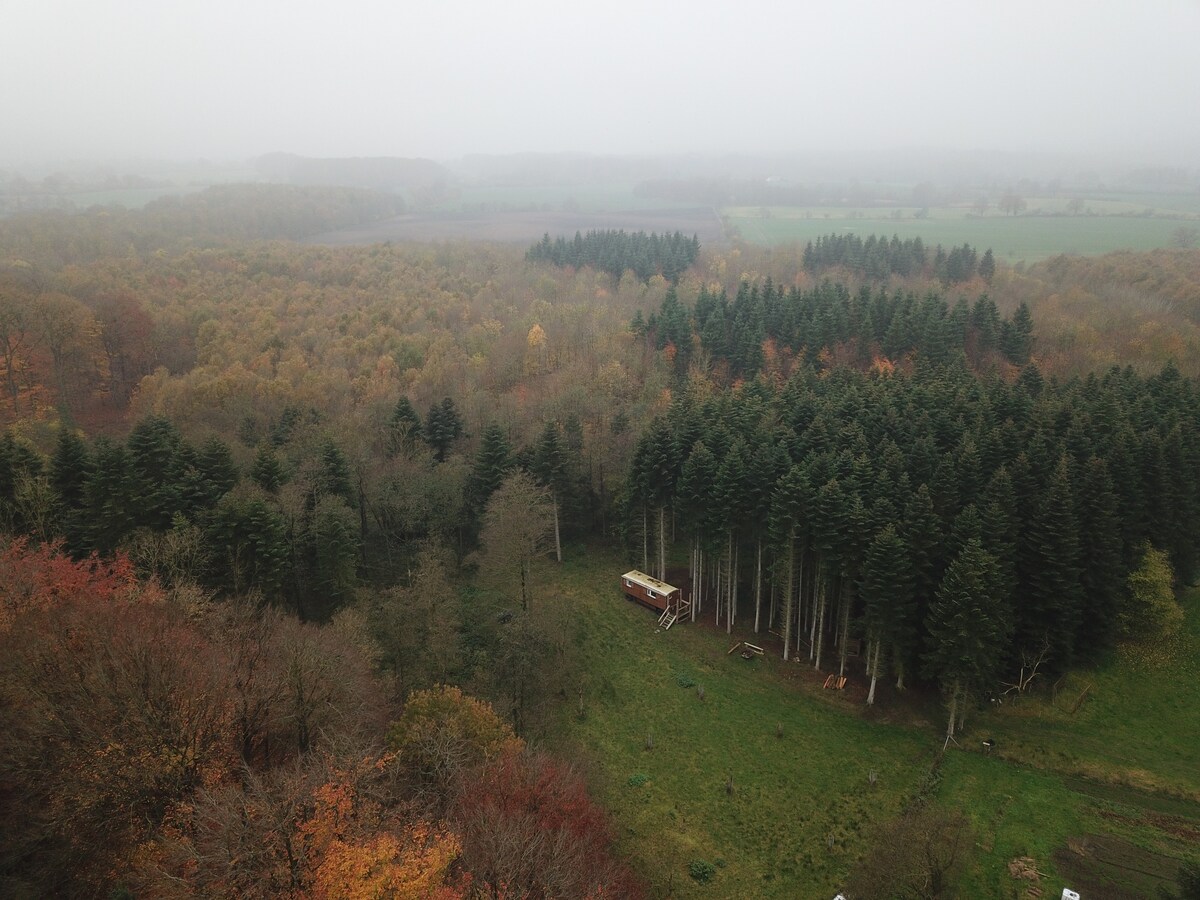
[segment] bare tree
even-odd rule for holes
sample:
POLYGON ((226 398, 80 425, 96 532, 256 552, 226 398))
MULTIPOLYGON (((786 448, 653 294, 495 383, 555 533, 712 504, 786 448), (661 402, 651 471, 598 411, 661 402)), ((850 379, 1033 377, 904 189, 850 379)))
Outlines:
POLYGON ((535 562, 552 550, 553 510, 548 491, 540 486, 528 475, 518 471, 508 476, 488 501, 481 538, 483 549, 481 564, 482 570, 520 597, 522 610, 528 610, 532 592, 531 581, 535 562))
POLYGON ((883 825, 876 834, 868 852, 851 873, 844 895, 851 900, 886 897, 901 900, 935 900, 953 895, 953 886, 959 868, 971 844, 969 823, 961 812, 945 810, 931 805, 923 805, 883 825))

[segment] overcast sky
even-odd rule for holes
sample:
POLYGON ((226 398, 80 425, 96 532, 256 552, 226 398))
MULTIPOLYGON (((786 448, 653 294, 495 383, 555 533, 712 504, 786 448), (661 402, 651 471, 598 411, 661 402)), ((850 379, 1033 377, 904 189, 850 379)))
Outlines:
POLYGON ((7 164, 88 158, 238 159, 278 150, 314 156, 425 156, 443 159, 474 153, 574 151, 601 153, 772 152, 869 146, 1069 152, 1148 162, 1200 165, 1200 0, 1006 0, 1002 3, 877 0, 672 0, 583 2, 530 0, 0 0, 0 161, 7 164))

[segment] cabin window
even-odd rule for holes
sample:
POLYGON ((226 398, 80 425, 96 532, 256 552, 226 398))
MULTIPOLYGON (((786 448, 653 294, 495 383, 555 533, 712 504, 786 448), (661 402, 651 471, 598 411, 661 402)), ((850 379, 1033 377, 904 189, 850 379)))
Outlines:
POLYGON ((656 595, 655 594, 653 590, 648 590, 648 595, 650 599, 654 599, 656 595))
POLYGON ((624 584, 627 588, 632 586, 631 582, 627 579, 624 580, 624 584))

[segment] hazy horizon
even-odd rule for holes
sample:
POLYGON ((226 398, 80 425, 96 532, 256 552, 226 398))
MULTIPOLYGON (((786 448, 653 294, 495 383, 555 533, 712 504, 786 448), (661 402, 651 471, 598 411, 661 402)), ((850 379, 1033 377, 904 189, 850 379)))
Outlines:
POLYGON ((1048 7, 1022 0, 997 11, 940 2, 915 7, 872 2, 829 8, 780 8, 760 0, 739 4, 612 3, 601 10, 527 0, 502 6, 460 1, 404 9, 371 0, 334 5, 130 0, 103 4, 65 0, 10 9, 0 44, 0 112, 6 123, 0 163, 9 167, 86 160, 247 160, 275 150, 313 157, 422 157, 445 161, 477 154, 566 152, 626 156, 923 152, 1061 155, 1141 164, 1194 165, 1200 150, 1200 62, 1191 45, 1200 31, 1200 2, 1159 0, 1135 9, 1064 1, 1048 7))

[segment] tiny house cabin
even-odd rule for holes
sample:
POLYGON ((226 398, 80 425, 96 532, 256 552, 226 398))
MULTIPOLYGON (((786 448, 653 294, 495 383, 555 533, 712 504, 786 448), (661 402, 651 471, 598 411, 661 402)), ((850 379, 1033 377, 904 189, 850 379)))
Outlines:
POLYGON ((639 571, 633 570, 622 575, 622 590, 628 598, 661 612, 678 605, 681 598, 680 589, 639 571))

